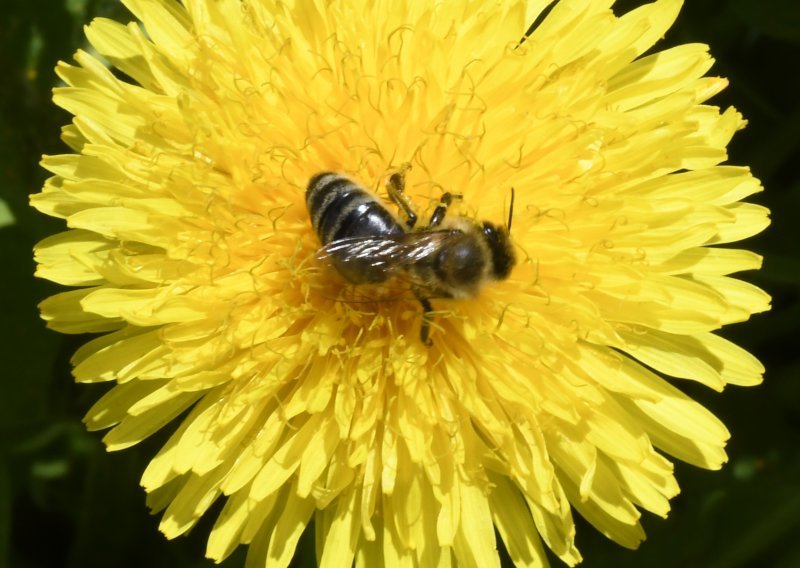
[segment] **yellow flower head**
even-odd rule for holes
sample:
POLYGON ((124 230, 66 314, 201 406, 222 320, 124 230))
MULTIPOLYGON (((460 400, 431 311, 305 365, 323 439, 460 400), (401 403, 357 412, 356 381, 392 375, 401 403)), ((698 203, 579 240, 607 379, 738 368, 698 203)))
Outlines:
POLYGON ((766 209, 740 201, 761 189, 746 167, 723 166, 728 141, 745 124, 738 112, 704 105, 727 81, 704 75, 713 63, 704 44, 651 51, 680 11, 681 0, 660 0, 619 16, 608 1, 217 0, 124 0, 141 24, 97 19, 85 30, 91 44, 114 69, 82 50, 56 70, 68 86, 55 90, 54 101, 75 116, 62 136, 74 153, 45 157, 43 164, 53 175, 31 202, 41 212, 66 219, 68 229, 36 246, 37 275, 76 288, 45 300, 40 307, 49 327, 67 333, 104 333, 81 348, 72 359, 77 381, 116 383, 85 417, 89 429, 111 429, 104 439, 110 450, 129 448, 180 416, 177 429, 143 474, 151 507, 164 511, 161 529, 170 539, 189 530, 218 498, 226 502, 209 538, 207 556, 220 561, 244 543, 256 564, 287 565, 303 530, 313 517, 321 565, 498 565, 496 530, 517 565, 545 564, 544 545, 570 566, 582 559, 574 544, 573 509, 622 546, 636 547, 643 538, 640 509, 665 516, 678 489, 668 455, 708 469, 722 466, 728 433, 720 421, 663 377, 693 380, 714 388, 759 383, 763 369, 752 356, 713 332, 769 308, 768 296, 729 274, 760 267, 760 257, 745 250, 717 247, 758 233, 769 223, 766 209), (517 262, 508 278, 490 283, 474 299, 431 299, 433 312, 426 315, 413 294, 351 285, 321 256, 304 197, 310 178, 321 171, 338 172, 383 198, 391 174, 405 172, 405 195, 425 223, 445 191, 460 195, 446 215, 506 226, 514 192, 511 238, 517 262), (423 319, 430 322, 431 347, 419 340, 423 319))

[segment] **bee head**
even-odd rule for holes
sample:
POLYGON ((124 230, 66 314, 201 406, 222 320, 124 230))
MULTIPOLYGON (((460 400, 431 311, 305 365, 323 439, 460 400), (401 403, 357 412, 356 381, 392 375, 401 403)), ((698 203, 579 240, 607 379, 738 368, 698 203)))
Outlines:
POLYGON ((516 258, 510 238, 508 229, 493 224, 485 221, 482 226, 483 235, 491 253, 492 261, 492 273, 494 278, 498 280, 502 280, 508 277, 516 262, 516 258))

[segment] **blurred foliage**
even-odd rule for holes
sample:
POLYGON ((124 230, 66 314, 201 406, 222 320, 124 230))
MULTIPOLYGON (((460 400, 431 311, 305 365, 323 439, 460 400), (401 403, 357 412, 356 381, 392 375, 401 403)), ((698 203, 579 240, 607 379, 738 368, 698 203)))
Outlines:
MULTIPOLYGON (((42 154, 65 151, 57 136, 70 117, 50 103, 50 92, 57 80, 52 70, 57 60, 69 60, 75 49, 86 46, 81 27, 95 16, 130 19, 117 0, 5 0, 0 36, 0 64, 5 72, 0 91, 0 258, 3 267, 4 312, 0 343, 6 370, 0 400, 0 566, 26 567, 157 566, 197 567, 214 565, 203 557, 206 537, 215 515, 207 515, 190 536, 168 543, 157 530, 158 518, 148 515, 138 479, 148 460, 166 439, 164 434, 120 454, 106 454, 98 434, 85 432, 80 419, 104 388, 74 385, 69 372, 69 356, 85 339, 49 333, 38 318, 36 304, 58 288, 32 277, 31 247, 37 240, 62 228, 59 222, 34 213, 27 205, 27 194, 38 191, 46 175, 36 164, 42 154)), ((685 389, 722 418, 734 435, 729 446, 731 461, 721 472, 707 472, 679 464, 675 465, 682 488, 668 520, 645 517, 648 539, 637 552, 623 550, 579 520, 578 541, 587 567, 795 567, 800 565, 800 386, 797 341, 800 336, 800 224, 795 218, 800 208, 800 5, 796 0, 689 0, 677 23, 661 46, 690 42, 709 43, 717 60, 714 73, 730 78, 731 86, 713 102, 721 106, 735 105, 751 122, 746 130, 738 134, 730 148, 730 163, 750 165, 767 190, 753 199, 773 209, 773 227, 746 245, 766 256, 763 270, 746 277, 774 295, 774 310, 724 333, 757 355, 769 369, 764 385, 754 389, 730 389, 722 396, 687 384, 685 389)), ((296 564, 314 565, 313 538, 306 532, 296 564)), ((243 566, 243 549, 222 565, 243 566)), ((620 0, 615 7, 621 12, 643 2, 620 0)))

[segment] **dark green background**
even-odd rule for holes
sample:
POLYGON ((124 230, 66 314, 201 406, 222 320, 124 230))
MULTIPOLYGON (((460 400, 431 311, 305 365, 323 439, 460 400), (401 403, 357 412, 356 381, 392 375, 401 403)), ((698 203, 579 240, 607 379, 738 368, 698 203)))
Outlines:
MULTIPOLYGON (((50 103, 54 64, 85 44, 81 27, 97 14, 129 20, 117 2, 110 0, 4 0, 0 31, 0 194, 14 218, 0 212, 0 256, 2 295, 0 434, 0 566, 212 566, 203 556, 205 540, 214 515, 208 515, 191 535, 168 543, 157 530, 158 518, 148 515, 137 478, 163 441, 163 435, 122 453, 106 454, 97 434, 85 433, 80 418, 106 387, 75 386, 69 372, 69 357, 84 340, 47 331, 37 315, 36 304, 58 287, 32 278, 31 248, 37 240, 62 228, 60 223, 37 214, 27 206, 27 194, 39 190, 46 174, 36 165, 42 153, 63 153, 58 130, 70 117, 50 103)), ((774 295, 774 310, 723 333, 756 354, 767 366, 766 382, 756 389, 730 388, 722 395, 683 383, 687 391, 720 416, 734 434, 729 446, 730 462, 721 472, 706 472, 677 463, 677 474, 682 487, 667 521, 646 514, 643 522, 649 538, 637 552, 624 551, 579 520, 578 541, 587 568, 611 566, 800 567, 800 361, 800 259, 796 253, 800 237, 800 4, 797 0, 691 0, 663 45, 700 41, 710 44, 717 63, 712 72, 730 78, 732 86, 712 102, 722 106, 735 105, 751 122, 746 130, 738 134, 730 148, 731 163, 750 165, 767 190, 753 199, 773 209, 773 226, 746 245, 766 257, 763 271, 745 276, 774 295)), ((297 565, 313 565, 313 541, 305 535, 297 565)), ((241 548, 224 566, 242 566, 244 555, 241 548)), ((622 0, 617 5, 620 12, 641 2, 622 0)))

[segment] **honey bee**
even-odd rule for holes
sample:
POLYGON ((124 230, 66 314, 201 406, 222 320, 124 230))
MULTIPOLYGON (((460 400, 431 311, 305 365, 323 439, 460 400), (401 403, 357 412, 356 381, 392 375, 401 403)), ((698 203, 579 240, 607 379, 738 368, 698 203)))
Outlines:
POLYGON ((396 277, 407 283, 424 310, 419 339, 427 346, 433 345, 429 336, 433 310, 430 300, 440 298, 461 299, 475 297, 485 283, 507 279, 516 262, 515 254, 510 240, 510 231, 513 212, 513 189, 508 221, 505 227, 486 221, 481 222, 462 216, 447 216, 448 208, 460 195, 444 192, 425 227, 416 227, 418 217, 404 191, 406 167, 390 175, 386 184, 389 197, 405 215, 404 223, 383 205, 377 195, 342 174, 324 171, 311 177, 306 190, 306 201, 312 225, 322 245, 319 256, 328 259, 344 279, 353 284, 379 284, 396 277))

